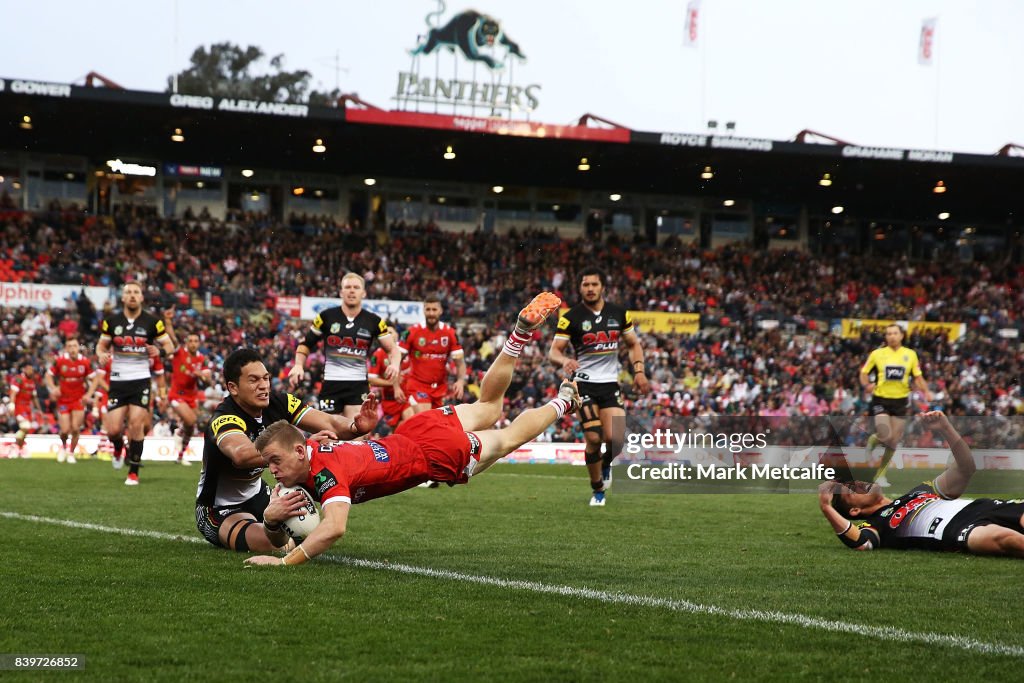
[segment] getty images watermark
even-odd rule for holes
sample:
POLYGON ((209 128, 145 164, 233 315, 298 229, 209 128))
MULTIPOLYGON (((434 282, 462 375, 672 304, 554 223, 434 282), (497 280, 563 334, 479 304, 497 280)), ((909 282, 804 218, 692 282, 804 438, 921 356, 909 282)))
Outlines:
MULTIPOLYGON (((614 490, 624 493, 766 493, 815 492, 819 483, 827 479, 873 481, 881 461, 883 449, 866 450, 867 437, 874 431, 873 419, 863 416, 812 417, 739 417, 717 416, 661 418, 646 421, 630 417, 621 426, 625 435, 623 448, 613 467, 614 490)), ((1019 490, 1024 464, 1024 417, 987 417, 965 416, 950 418, 973 450, 977 470, 970 489, 974 495, 995 494, 1019 490)), ((943 472, 950 454, 948 445, 916 416, 908 416, 905 433, 886 473, 893 486, 910 488, 943 472)))

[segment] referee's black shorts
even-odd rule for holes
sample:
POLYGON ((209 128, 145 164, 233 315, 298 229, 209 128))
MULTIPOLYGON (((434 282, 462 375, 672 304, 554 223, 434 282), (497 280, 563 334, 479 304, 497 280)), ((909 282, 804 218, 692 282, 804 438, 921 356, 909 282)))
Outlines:
POLYGON ((869 415, 875 416, 884 414, 895 417, 906 417, 909 411, 909 396, 896 399, 879 397, 873 394, 869 407, 869 415))

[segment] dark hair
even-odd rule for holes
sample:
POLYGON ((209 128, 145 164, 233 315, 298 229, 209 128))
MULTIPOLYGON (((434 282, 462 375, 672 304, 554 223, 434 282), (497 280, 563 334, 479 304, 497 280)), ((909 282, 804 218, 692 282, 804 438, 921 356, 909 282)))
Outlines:
POLYGON ((429 294, 423 300, 424 304, 429 303, 436 303, 440 304, 442 299, 436 294, 429 294))
POLYGON ((579 282, 582 283, 583 278, 587 276, 594 276, 598 277, 599 281, 602 286, 606 286, 607 280, 605 273, 601 270, 595 267, 596 268, 586 268, 579 272, 579 282))
POLYGON ((224 362, 223 370, 225 382, 229 382, 238 383, 241 375, 241 371, 244 366, 254 362, 262 362, 262 358, 256 349, 249 347, 238 349, 231 353, 224 362))

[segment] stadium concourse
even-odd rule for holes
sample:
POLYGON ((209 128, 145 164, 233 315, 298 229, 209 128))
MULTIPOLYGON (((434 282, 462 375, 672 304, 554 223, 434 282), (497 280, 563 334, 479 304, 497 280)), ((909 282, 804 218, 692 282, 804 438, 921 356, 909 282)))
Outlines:
MULTIPOLYGON (((569 304, 577 300, 576 273, 584 266, 598 266, 612 275, 610 298, 638 310, 698 313, 699 331, 692 335, 641 332, 653 391, 646 397, 626 396, 630 416, 653 424, 681 415, 862 415, 866 404, 856 381, 860 364, 882 337, 836 335, 829 321, 853 318, 965 322, 964 334, 952 342, 940 330, 910 338, 939 404, 952 415, 1010 415, 1024 413, 1021 382, 1024 353, 997 331, 1020 328, 1024 299, 1024 268, 1016 264, 957 263, 951 254, 939 254, 925 262, 910 262, 907 257, 756 249, 735 245, 706 250, 670 240, 655 246, 640 239, 561 239, 555 232, 532 226, 503 235, 446 232, 435 224, 392 224, 384 235, 324 217, 292 216, 283 221, 238 211, 224 221, 190 215, 169 219, 130 210, 99 218, 56 206, 45 212, 4 211, 0 216, 0 281, 117 287, 129 278, 146 284, 147 307, 177 305, 179 330, 199 333, 203 351, 217 364, 234 348, 248 343, 260 348, 277 385, 283 381, 307 323, 282 316, 273 305, 278 296, 335 296, 341 273, 353 270, 366 276, 368 298, 418 300, 436 291, 458 327, 475 391, 489 358, 501 347, 508 317, 524 291, 554 290, 569 304)), ((0 364, 4 379, 0 424, 7 433, 18 429, 8 401, 10 381, 28 360, 43 374, 68 335, 78 333, 91 349, 102 310, 69 303, 48 309, 4 308, 1 315, 0 364)), ((552 333, 548 329, 519 367, 509 394, 507 419, 553 395, 560 379, 543 357, 552 333)), ((573 420, 564 419, 541 438, 559 443, 583 440, 573 420)), ((40 384, 40 432, 56 432, 46 390, 40 384)), ((173 427, 167 415, 159 415, 154 432, 167 435, 173 427)), ((313 355, 308 376, 321 377, 322 354, 313 355)), ((319 386, 307 380, 298 393, 314 399, 319 386)), ((207 403, 215 405, 223 389, 210 386, 207 403)), ((90 419, 86 430, 98 430, 98 422, 90 419)))

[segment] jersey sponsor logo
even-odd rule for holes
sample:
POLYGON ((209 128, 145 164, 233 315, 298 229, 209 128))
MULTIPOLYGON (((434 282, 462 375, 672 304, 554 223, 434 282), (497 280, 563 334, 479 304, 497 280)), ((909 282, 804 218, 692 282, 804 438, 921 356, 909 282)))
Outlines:
POLYGON ((325 441, 318 446, 318 452, 324 453, 328 453, 332 452, 335 446, 339 445, 344 442, 338 441, 325 441))
POLYGON ((220 433, 235 428, 245 432, 247 428, 245 421, 240 417, 236 415, 222 415, 212 421, 211 428, 214 436, 219 436, 220 433))
POLYGON ((302 403, 301 399, 289 393, 287 396, 287 409, 289 414, 294 414, 301 407, 302 403))
POLYGON ((939 495, 932 493, 922 493, 911 500, 896 510, 889 521, 890 528, 896 529, 909 514, 934 501, 939 499, 939 495))
POLYGON ((934 535, 935 531, 940 525, 943 521, 943 518, 937 516, 932 522, 930 526, 928 531, 929 535, 934 535))
POLYGON ((336 348, 342 348, 359 351, 365 351, 369 349, 370 345, 370 341, 349 336, 344 337, 333 335, 328 336, 326 341, 328 346, 336 348))
POLYGON ((340 323, 336 322, 330 326, 330 331, 333 335, 334 334, 338 333, 340 330, 340 323))
POLYGON ((319 331, 323 324, 323 320, 321 315, 317 314, 313 321, 312 326, 315 330, 319 331))
POLYGON ((165 332, 165 326, 162 320, 157 320, 155 328, 159 336, 161 334, 165 332))
POLYGON ((584 332, 588 332, 592 329, 592 325, 591 321, 587 320, 583 320, 585 321, 582 321, 581 327, 584 332))
POLYGON ((334 399, 325 399, 321 398, 319 401, 319 410, 323 412, 333 413, 335 408, 335 403, 334 399))
POLYGON ((109 326, 108 322, 105 319, 102 323, 102 332, 104 333, 108 332, 109 326))
POLYGON ((388 330, 386 322, 381 318, 378 323, 378 330, 379 334, 387 334, 388 330))
POLYGON ((372 335, 370 331, 364 328, 360 328, 357 332, 357 336, 360 337, 365 337, 369 338, 373 336, 372 335))
POLYGON ((449 345, 449 341, 450 341, 448 337, 441 337, 440 342, 442 347, 448 347, 449 345))
POLYGON ((613 318, 609 318, 607 325, 610 327, 617 327, 619 326, 619 322, 615 319, 613 318))
POLYGON ((903 366, 885 366, 885 380, 903 380, 907 369, 903 366))
POLYGON ((558 321, 557 325, 557 329, 564 330, 568 328, 570 324, 570 322, 567 317, 561 316, 558 321))
MULTIPOLYGON (((581 341, 584 346, 608 344, 613 345, 617 344, 621 333, 617 330, 611 330, 607 332, 601 331, 589 333, 583 335, 581 341)), ((615 348, 614 346, 609 348, 615 348)))
POLYGON ((351 329, 354 325, 354 321, 350 321, 345 325, 346 329, 351 329))
POLYGON ((389 453, 383 445, 375 441, 369 441, 367 442, 370 447, 376 461, 381 462, 389 462, 390 458, 389 453))
POLYGON ((423 336, 418 339, 418 345, 421 346, 425 346, 426 344, 426 340, 423 336))
POLYGON ((441 408, 441 412, 445 415, 451 416, 455 413, 454 406, 446 405, 441 408))
POLYGON ((114 333, 118 335, 122 334, 124 330, 122 326, 119 325, 115 327, 114 332, 114 333))
POLYGON ((314 485, 318 497, 322 498, 326 492, 337 485, 337 480, 334 474, 328 468, 323 468, 314 476, 314 485))

